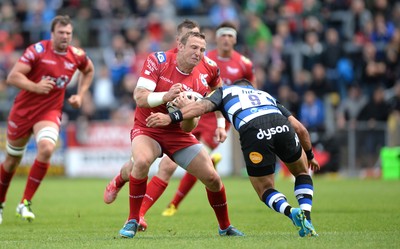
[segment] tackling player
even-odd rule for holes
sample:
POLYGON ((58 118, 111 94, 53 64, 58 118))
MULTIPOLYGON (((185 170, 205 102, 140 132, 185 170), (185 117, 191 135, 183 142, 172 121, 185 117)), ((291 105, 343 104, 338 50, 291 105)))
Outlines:
MULTIPOLYGON (((298 229, 300 237, 309 236, 318 236, 311 222, 311 213, 314 190, 312 178, 309 173, 309 167, 313 170, 319 170, 319 165, 314 157, 308 131, 296 118, 272 96, 266 92, 257 90, 247 81, 243 79, 231 86, 224 86, 214 91, 203 100, 191 103, 178 110, 168 114, 158 113, 153 113, 146 119, 148 127, 162 127, 199 116, 205 113, 219 110, 240 134, 240 142, 249 178, 260 200, 271 209, 288 217, 298 229), (294 192, 300 208, 292 208, 284 194, 275 189, 275 169, 276 155, 280 158, 286 165, 295 178, 294 192)), ((181 99, 175 100, 179 103, 181 99)))
POLYGON ((29 173, 24 193, 20 203, 16 210, 18 216, 29 221, 35 220, 35 216, 31 208, 31 201, 46 173, 50 165, 50 159, 55 149, 59 133, 65 90, 76 70, 80 71, 79 85, 77 94, 70 97, 68 101, 72 107, 77 108, 81 107, 83 97, 90 87, 94 74, 94 66, 83 50, 71 45, 73 30, 72 22, 68 16, 56 16, 51 23, 51 39, 38 42, 28 47, 8 75, 7 83, 21 89, 16 97, 8 118, 7 131, 6 157, 4 162, 0 164, 0 224, 2 220, 2 213, 9 185, 26 149, 27 144, 32 134, 35 138, 37 145, 37 155, 29 173))

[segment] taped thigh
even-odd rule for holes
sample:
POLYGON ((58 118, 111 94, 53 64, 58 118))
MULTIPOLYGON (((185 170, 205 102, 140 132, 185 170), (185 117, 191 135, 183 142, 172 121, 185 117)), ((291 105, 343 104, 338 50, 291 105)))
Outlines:
POLYGON ((36 136, 36 142, 39 143, 39 141, 43 140, 47 140, 53 143, 54 145, 57 142, 59 133, 57 129, 53 127, 45 127, 40 130, 39 131, 36 136))
POLYGON ((19 147, 13 146, 8 143, 8 140, 6 143, 6 150, 9 155, 15 156, 22 157, 26 150, 26 145, 24 146, 19 147))

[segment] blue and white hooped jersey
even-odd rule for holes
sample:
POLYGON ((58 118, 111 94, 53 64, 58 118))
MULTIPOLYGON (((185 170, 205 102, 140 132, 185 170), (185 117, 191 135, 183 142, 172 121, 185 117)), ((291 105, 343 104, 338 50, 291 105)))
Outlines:
POLYGON ((229 121, 229 122, 233 124, 236 130, 239 130, 241 126, 260 116, 274 113, 283 115, 278 107, 276 99, 266 92, 249 87, 231 85, 233 86, 225 86, 218 89, 208 96, 209 100, 216 104, 218 108, 229 121))

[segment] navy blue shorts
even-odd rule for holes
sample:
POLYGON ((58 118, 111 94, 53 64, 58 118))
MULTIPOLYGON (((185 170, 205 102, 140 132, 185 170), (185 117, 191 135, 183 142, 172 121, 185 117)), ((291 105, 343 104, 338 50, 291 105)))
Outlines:
POLYGON ((285 116, 278 114, 268 114, 251 120, 249 123, 242 126, 239 131, 242 150, 246 166, 247 172, 249 176, 263 176, 273 174, 275 171, 276 155, 285 163, 291 163, 297 160, 301 157, 302 151, 300 141, 289 121, 285 116))

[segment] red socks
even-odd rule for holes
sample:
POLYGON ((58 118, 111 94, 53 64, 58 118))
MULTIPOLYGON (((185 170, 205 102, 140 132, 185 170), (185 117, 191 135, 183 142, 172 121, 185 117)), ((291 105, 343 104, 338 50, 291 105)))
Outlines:
POLYGON ((185 173, 181 180, 176 193, 172 201, 171 202, 176 208, 178 207, 180 203, 193 187, 197 180, 198 179, 194 176, 188 173, 185 173))
POLYGON ((50 165, 49 163, 40 162, 36 160, 35 160, 31 168, 27 181, 23 197, 21 201, 21 203, 22 203, 24 199, 29 200, 31 200, 36 192, 41 183, 41 182, 45 176, 50 165))
POLYGON ((145 178, 141 179, 137 179, 131 176, 130 174, 129 179, 129 202, 130 210, 128 220, 135 219, 138 223, 139 221, 139 213, 142 202, 146 192, 147 182, 148 177, 146 176, 145 178))
POLYGON ((150 182, 148 183, 146 193, 143 200, 140 211, 140 216, 144 216, 151 207, 159 198, 165 190, 168 185, 168 183, 162 180, 156 176, 153 176, 150 182))
POLYGON ((217 192, 215 192, 209 191, 206 187, 207 195, 208 199, 211 206, 214 210, 215 214, 216 214, 220 229, 223 230, 229 227, 230 223, 230 221, 228 215, 227 203, 226 199, 226 195, 224 186, 222 186, 221 190, 217 192))
POLYGON ((0 164, 0 203, 1 203, 5 202, 6 198, 6 194, 11 181, 15 173, 15 171, 11 172, 6 172, 4 168, 3 164, 0 164))

